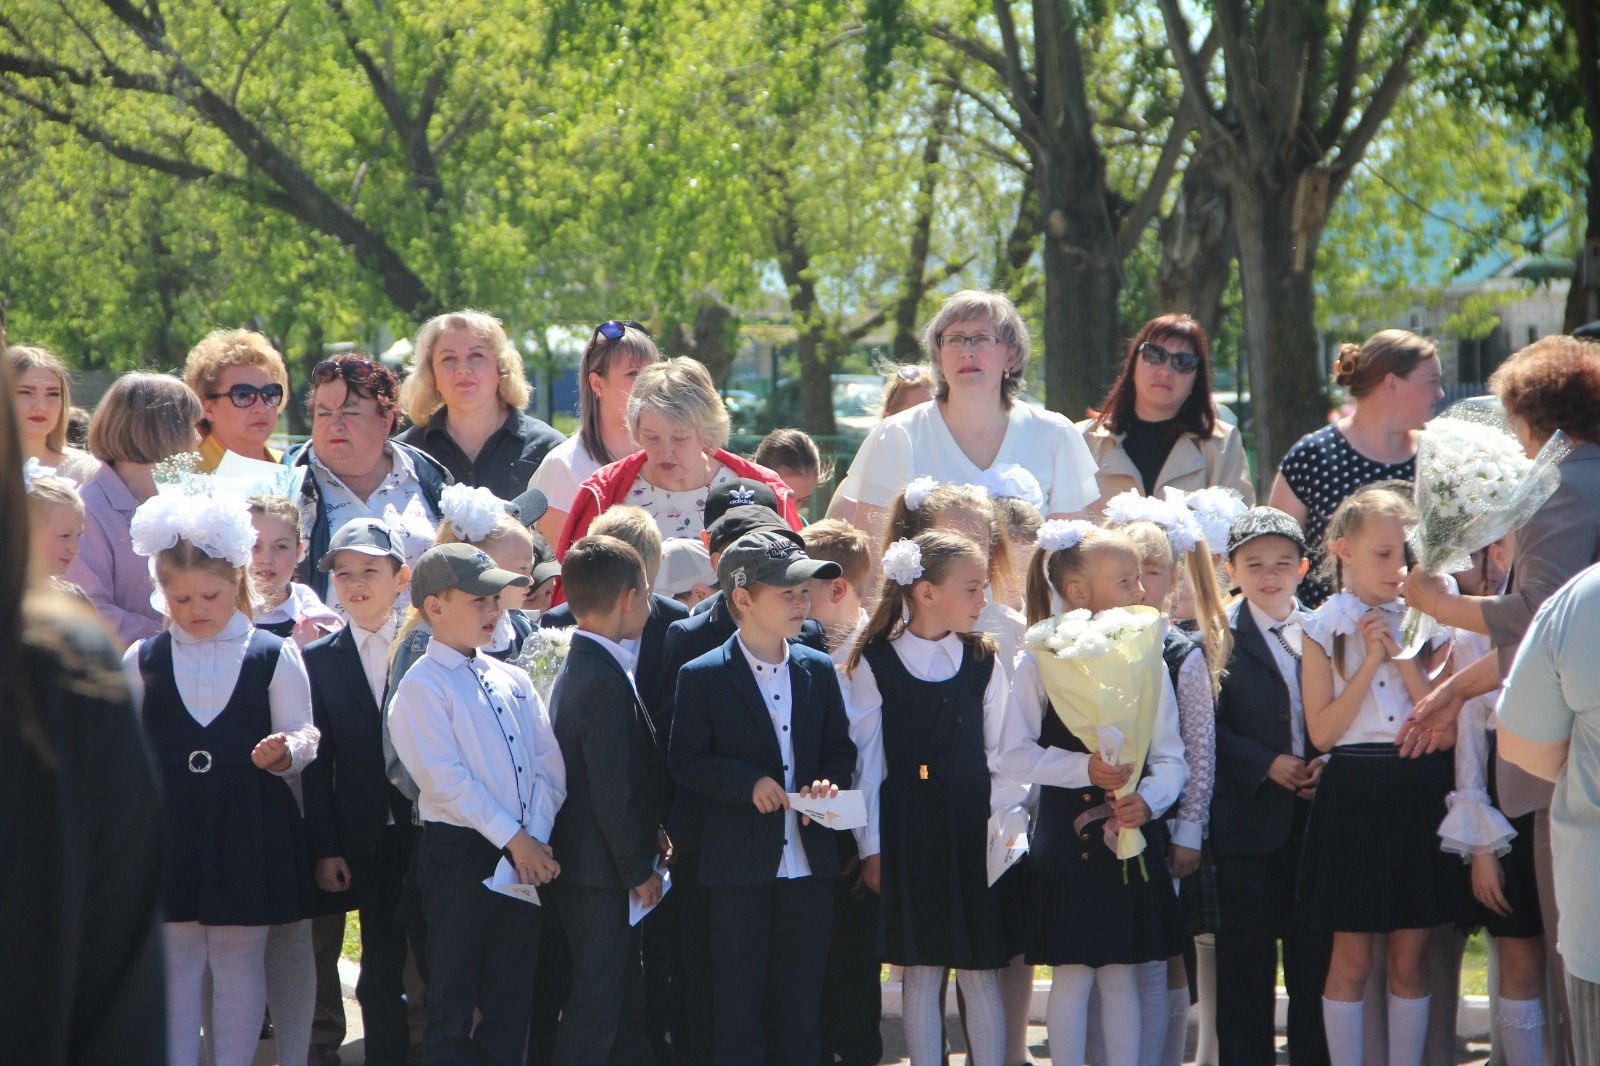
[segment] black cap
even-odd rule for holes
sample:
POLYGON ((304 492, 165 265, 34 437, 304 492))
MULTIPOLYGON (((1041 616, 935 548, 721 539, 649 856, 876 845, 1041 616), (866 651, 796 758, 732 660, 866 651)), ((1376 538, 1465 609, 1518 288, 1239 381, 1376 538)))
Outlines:
POLYGON ((704 507, 704 526, 709 530, 730 508, 754 505, 767 508, 775 512, 779 512, 779 502, 776 494, 770 486, 755 480, 739 478, 713 486, 708 493, 704 507))
POLYGON ((1248 542, 1263 536, 1278 536, 1290 540, 1305 554, 1307 548, 1300 525, 1292 516, 1278 509, 1265 506, 1258 506, 1250 509, 1234 521, 1230 529, 1226 551, 1230 559, 1237 550, 1248 542))
POLYGON ((507 509, 522 525, 531 527, 544 516, 548 509, 548 501, 546 495, 538 489, 530 487, 507 504, 507 509))
POLYGON ((718 564, 719 583, 725 595, 736 589, 758 584, 779 587, 791 587, 814 578, 835 578, 843 573, 838 563, 809 558, 801 546, 776 531, 762 531, 745 535, 724 550, 718 564))
POLYGON ((804 546, 799 534, 793 531, 775 510, 765 506, 748 505, 729 508, 717 521, 707 528, 708 541, 707 546, 709 551, 716 552, 723 550, 746 534, 761 531, 777 532, 786 536, 798 546, 804 546))

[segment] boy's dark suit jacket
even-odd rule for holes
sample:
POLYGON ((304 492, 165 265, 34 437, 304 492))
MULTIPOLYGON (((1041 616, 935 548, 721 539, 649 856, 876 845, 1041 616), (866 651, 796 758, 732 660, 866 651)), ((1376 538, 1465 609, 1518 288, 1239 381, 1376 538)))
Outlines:
MULTIPOLYGON (((1267 778, 1268 769, 1277 755, 1292 754, 1289 690, 1266 641, 1276 639, 1260 630, 1245 600, 1241 597, 1228 611, 1234 644, 1216 705, 1217 771, 1211 811, 1211 841, 1217 855, 1269 854, 1284 846, 1290 837, 1296 796, 1267 778)), ((1307 740, 1307 761, 1317 756, 1307 740)))
POLYGON ((580 633, 574 634, 569 653, 553 688, 550 709, 555 733, 567 769, 567 794, 555 820, 550 842, 564 883, 588 887, 631 889, 648 879, 658 852, 658 833, 662 824, 664 771, 661 754, 646 711, 620 665, 607 649, 580 633))
MULTIPOLYGON (((658 711, 654 701, 661 690, 666 633, 671 624, 689 617, 689 609, 674 599, 652 594, 650 615, 640 639, 635 674, 636 689, 653 716, 658 711)), ((574 626, 576 622, 567 603, 562 603, 542 613, 538 621, 541 628, 562 628, 574 626)))
POLYGON ((375 886, 376 876, 362 876, 370 870, 377 870, 384 829, 391 814, 397 826, 411 825, 410 803, 387 781, 382 742, 383 712, 374 701, 360 657, 353 628, 349 626, 309 644, 302 650, 312 693, 313 721, 321 733, 317 758, 303 772, 303 789, 306 825, 313 859, 343 856, 352 871, 352 891, 336 896, 323 894, 324 909, 337 910, 355 907, 365 897, 364 886, 375 886))
MULTIPOLYGON (((672 773, 681 788, 697 793, 703 814, 698 883, 707 886, 758 886, 773 882, 784 845, 783 813, 760 814, 752 802, 753 787, 763 776, 785 781, 778 739, 763 697, 735 636, 721 646, 685 665, 679 673, 669 759, 672 773)), ((793 778, 797 787, 822 778, 848 789, 856 758, 834 665, 826 654, 798 644, 790 644, 789 667, 792 692, 793 778)), ((838 849, 829 829, 813 824, 799 828, 813 876, 832 877, 839 873, 838 849)))

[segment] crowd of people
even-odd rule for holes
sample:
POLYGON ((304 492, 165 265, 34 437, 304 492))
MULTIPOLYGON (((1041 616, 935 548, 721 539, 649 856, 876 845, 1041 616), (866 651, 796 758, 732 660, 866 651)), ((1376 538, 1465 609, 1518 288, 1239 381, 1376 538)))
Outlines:
POLYGON ((1209 341, 1192 318, 1163 314, 1138 331, 1100 408, 1078 425, 1022 399, 1030 334, 1004 294, 963 290, 945 301, 922 335, 928 362, 887 373, 882 411, 818 521, 802 515, 832 471, 805 432, 776 429, 749 459, 729 451, 730 415, 704 366, 664 355, 637 321, 597 325, 579 362, 578 431, 568 438, 526 412, 531 388, 500 321, 466 309, 424 323, 405 380, 366 354, 342 353, 314 366, 305 398, 311 437, 284 455, 272 447, 290 387, 282 355, 258 332, 218 330, 196 343, 181 374, 124 373, 73 443, 71 373, 42 347, 6 348, 0 421, 0 620, 2 837, 19 848, 0 881, 25 920, 0 924, 0 1032, 24 1062, 246 1066, 269 1025, 282 1064, 335 1064, 345 1036, 339 965, 348 914, 360 916, 359 1000, 367 1064, 866 1065, 883 1058, 881 966, 894 967, 912 1066, 944 1061, 946 985, 956 985, 968 1063, 1024 1064, 1037 966, 1051 967, 1045 1016, 1051 1062, 1177 1066, 1198 1004, 1198 1062, 1275 1063, 1280 945, 1290 1062, 1411 1066, 1456 1062, 1455 1021, 1466 936, 1491 935, 1495 1041, 1509 1066, 1600 1062, 1600 908, 1588 887, 1600 858, 1593 632, 1600 556, 1600 345, 1551 336, 1511 356, 1489 382, 1528 455, 1564 433, 1559 486, 1533 517, 1448 578, 1408 566, 1418 434, 1444 396, 1433 342, 1396 329, 1340 350, 1334 373, 1354 406, 1292 447, 1258 507, 1240 429, 1212 396, 1209 341), (1110 688, 1128 729, 1088 728, 1065 666, 1110 629, 1152 649, 1110 688), (1419 652, 1399 640, 1407 604, 1447 627, 1419 652))

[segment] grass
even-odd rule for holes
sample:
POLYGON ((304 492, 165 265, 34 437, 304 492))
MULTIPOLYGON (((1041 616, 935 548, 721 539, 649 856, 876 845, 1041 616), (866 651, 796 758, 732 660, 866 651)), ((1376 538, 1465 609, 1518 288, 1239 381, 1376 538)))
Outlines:
POLYGON ((343 942, 341 953, 343 957, 359 964, 361 957, 360 924, 358 914, 352 911, 346 915, 343 942))

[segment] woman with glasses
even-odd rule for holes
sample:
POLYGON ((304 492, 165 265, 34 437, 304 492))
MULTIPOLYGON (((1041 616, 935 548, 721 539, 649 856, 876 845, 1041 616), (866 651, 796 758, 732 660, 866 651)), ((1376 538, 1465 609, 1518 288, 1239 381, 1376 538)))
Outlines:
POLYGON ((1169 486, 1186 492, 1217 485, 1238 491, 1248 505, 1255 501, 1242 440, 1236 428, 1220 419, 1211 393, 1209 344, 1202 326, 1188 315, 1170 314, 1147 321, 1130 344, 1122 370, 1107 395, 1097 416, 1079 424, 1096 464, 1099 497, 1093 508, 1097 515, 1111 497, 1131 489, 1157 497, 1169 486))
POLYGON ((863 441, 829 516, 853 512, 852 523, 876 538, 883 533, 885 511, 910 481, 924 475, 939 481, 1006 487, 1004 494, 1019 495, 1024 485, 1031 504, 1048 517, 1065 517, 1084 511, 1097 497, 1094 468, 1081 434, 1062 416, 1017 400, 1030 355, 1030 336, 1014 304, 1002 293, 968 290, 952 295, 925 328, 923 337, 934 381, 934 399, 886 419, 863 441))
POLYGON ((458 483, 486 488, 507 501, 520 495, 547 454, 564 440, 558 431, 524 412, 531 394, 520 356, 497 318, 480 311, 463 310, 435 316, 422 326, 415 340, 413 366, 401 389, 401 404, 413 424, 396 439, 430 454, 444 466, 458 483))
POLYGON ((287 373, 283 357, 261 333, 242 330, 215 330, 205 337, 188 353, 183 378, 200 399, 205 413, 202 421, 201 470, 212 472, 228 451, 249 459, 278 463, 282 455, 266 445, 276 428, 287 389, 287 373))
POLYGON ((25 459, 36 459, 42 466, 54 469, 57 475, 80 485, 88 481, 99 470, 99 463, 89 453, 67 445, 67 431, 71 402, 70 379, 65 365, 51 352, 38 347, 14 346, 4 350, 11 377, 14 413, 25 459))
POLYGON ((579 432, 550 450, 527 485, 544 492, 549 508, 536 527, 550 545, 557 544, 580 486, 597 470, 638 451, 628 425, 628 401, 634 382, 644 367, 660 360, 660 354, 648 331, 636 321, 609 320, 596 327, 582 355, 577 375, 579 392, 579 432))

